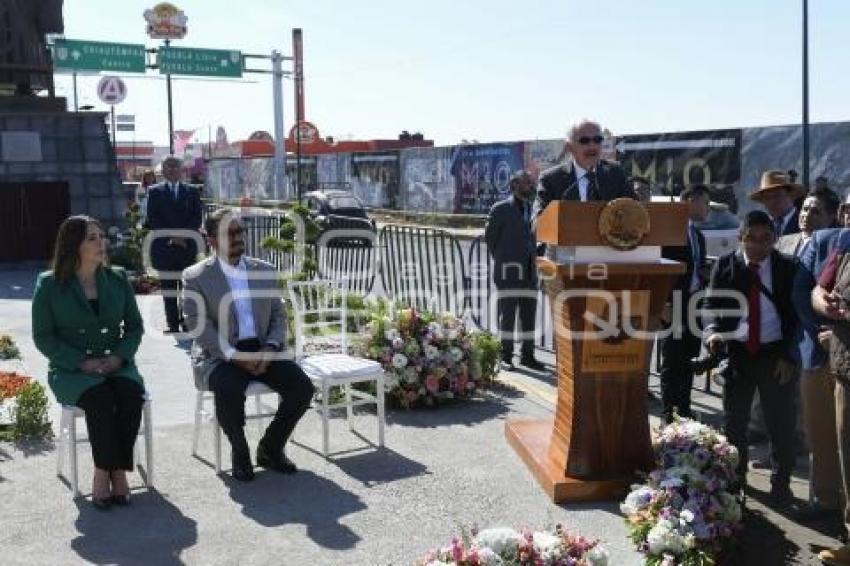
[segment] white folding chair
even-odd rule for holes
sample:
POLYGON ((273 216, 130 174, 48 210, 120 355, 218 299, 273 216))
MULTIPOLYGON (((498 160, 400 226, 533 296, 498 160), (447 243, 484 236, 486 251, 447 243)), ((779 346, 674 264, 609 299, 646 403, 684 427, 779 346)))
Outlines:
MULTIPOLYGON (((214 441, 214 458, 215 470, 217 474, 221 473, 221 430, 216 416, 213 392, 208 390, 198 390, 196 396, 192 449, 192 456, 198 457, 198 448, 202 417, 205 413, 210 416, 213 427, 214 441), (208 413, 204 407, 205 401, 210 401, 212 409, 208 413)), ((264 406, 261 397, 268 394, 278 394, 260 381, 251 381, 246 389, 246 397, 254 397, 255 413, 251 415, 246 413, 246 420, 256 420, 258 431, 262 434, 262 420, 274 416, 277 410, 277 406, 271 407, 264 406)))
POLYGON ((353 406, 374 404, 377 410, 378 446, 384 446, 385 409, 384 397, 385 377, 383 369, 379 363, 368 359, 350 356, 348 350, 346 322, 347 312, 345 298, 347 294, 347 281, 343 279, 306 282, 291 282, 287 285, 295 316, 296 360, 317 387, 321 396, 319 409, 322 419, 322 453, 326 458, 329 453, 329 415, 332 408, 345 407, 349 429, 353 431, 353 406), (337 352, 329 352, 325 343, 321 353, 305 355, 305 335, 313 329, 323 329, 322 339, 326 340, 335 333, 338 343, 337 352), (375 382, 376 392, 375 396, 351 387, 355 384, 375 382), (330 402, 330 390, 337 386, 344 390, 344 400, 336 403, 330 402))
MULTIPOLYGON (((78 484, 78 468, 77 445, 89 441, 88 436, 77 436, 76 419, 85 418, 84 410, 72 405, 60 405, 59 430, 57 449, 57 476, 61 478, 65 477, 63 471, 65 450, 67 450, 70 464, 70 478, 66 478, 69 482, 75 498, 81 496, 78 484)), ((146 488, 151 489, 154 484, 154 469, 151 406, 151 400, 149 395, 146 391, 144 398, 142 422, 139 432, 139 436, 144 436, 145 450, 145 473, 143 477, 146 488)), ((134 459, 138 461, 138 442, 134 447, 134 459)))

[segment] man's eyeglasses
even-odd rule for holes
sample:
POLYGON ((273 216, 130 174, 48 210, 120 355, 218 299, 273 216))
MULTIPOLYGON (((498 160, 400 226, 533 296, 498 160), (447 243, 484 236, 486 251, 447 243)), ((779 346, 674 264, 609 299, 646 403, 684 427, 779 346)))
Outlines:
POLYGON ((604 139, 600 134, 595 136, 582 136, 577 140, 580 145, 589 145, 591 142, 598 145, 602 143, 604 139))

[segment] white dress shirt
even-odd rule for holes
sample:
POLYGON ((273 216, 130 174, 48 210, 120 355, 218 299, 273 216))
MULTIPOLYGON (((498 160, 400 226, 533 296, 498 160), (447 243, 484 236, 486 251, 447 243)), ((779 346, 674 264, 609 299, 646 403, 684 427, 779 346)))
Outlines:
MULTIPOLYGON (((782 329, 780 316, 774 304, 762 291, 760 297, 760 343, 765 344, 782 340, 782 329)), ((772 276, 772 269, 770 255, 759 266, 759 276, 764 287, 773 293, 772 276)), ((736 335, 739 340, 747 342, 749 334, 749 326, 748 315, 741 319, 736 335)), ((744 260, 749 263, 744 252, 744 260)))
POLYGON ((588 199, 589 181, 587 177, 587 171, 574 162, 573 165, 581 201, 585 203, 588 199))
MULTIPOLYGON (((232 293, 233 302, 238 328, 238 340, 257 338, 256 330, 250 295, 245 261, 242 257, 237 265, 233 266, 219 257, 218 261, 232 293)), ((229 361, 235 351, 232 347, 224 354, 229 361)))

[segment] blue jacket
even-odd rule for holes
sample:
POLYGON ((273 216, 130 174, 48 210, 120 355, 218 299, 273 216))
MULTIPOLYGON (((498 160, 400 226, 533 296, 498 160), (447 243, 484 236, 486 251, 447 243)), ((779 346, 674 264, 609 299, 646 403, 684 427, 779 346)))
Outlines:
POLYGON ((850 230, 837 228, 816 231, 804 248, 799 258, 799 262, 792 289, 792 301, 801 324, 798 333, 798 345, 803 369, 817 369, 827 362, 827 354, 817 340, 818 328, 829 322, 814 311, 811 304, 811 292, 816 285, 827 259, 839 240, 839 235, 844 247, 850 246, 850 230))

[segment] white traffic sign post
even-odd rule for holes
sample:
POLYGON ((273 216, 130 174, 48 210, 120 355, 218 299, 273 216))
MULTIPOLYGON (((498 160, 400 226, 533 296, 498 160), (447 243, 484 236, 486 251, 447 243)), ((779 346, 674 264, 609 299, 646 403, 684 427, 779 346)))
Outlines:
POLYGON ((127 88, 123 81, 119 77, 105 76, 98 82, 97 91, 99 99, 106 104, 109 104, 111 108, 111 125, 113 146, 117 144, 116 136, 115 105, 124 101, 127 93, 127 88))

